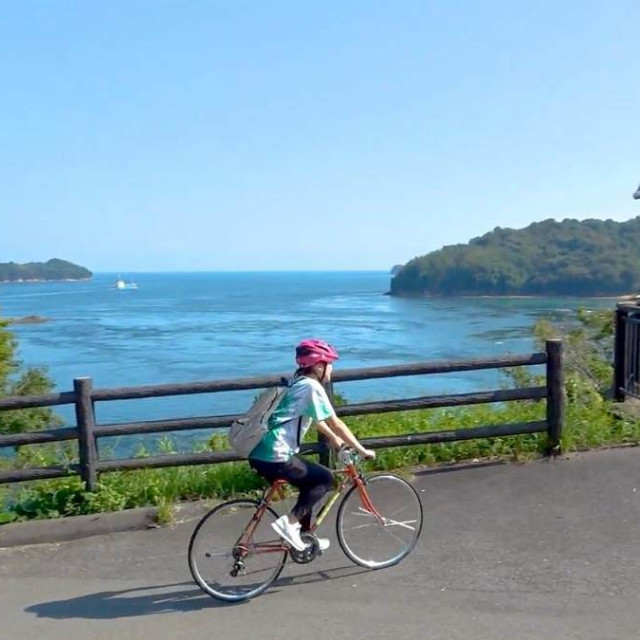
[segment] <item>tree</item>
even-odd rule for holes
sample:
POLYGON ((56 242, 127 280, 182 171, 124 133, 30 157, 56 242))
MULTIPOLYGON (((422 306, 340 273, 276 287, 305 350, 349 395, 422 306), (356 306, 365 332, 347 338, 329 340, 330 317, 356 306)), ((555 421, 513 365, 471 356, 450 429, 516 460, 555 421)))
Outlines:
MULTIPOLYGON (((560 338, 563 342, 565 389, 569 402, 578 403, 583 406, 601 406, 604 400, 609 400, 611 396, 613 377, 613 356, 615 325, 615 310, 592 311, 581 309, 564 324, 555 324, 545 319, 540 320, 532 327, 537 350, 544 351, 546 339, 560 338)), ((545 385, 545 375, 533 375, 523 367, 513 367, 504 371, 515 387, 545 385)))
POLYGON ((555 326, 547 320, 538 321, 534 327, 534 334, 538 347, 542 349, 545 341, 553 337, 562 338, 564 345, 564 357, 565 372, 568 396, 579 394, 583 396, 590 396, 591 400, 610 398, 613 379, 613 357, 615 325, 615 310, 592 311, 580 309, 572 322, 564 326, 555 326))
MULTIPOLYGON (((0 318, 0 397, 44 394, 51 391, 53 384, 43 368, 23 368, 20 362, 16 359, 17 346, 17 340, 12 332, 8 330, 8 321, 0 318)), ((36 408, 7 411, 0 411, 0 434, 8 434, 39 430, 59 422, 51 410, 46 408, 36 408)))

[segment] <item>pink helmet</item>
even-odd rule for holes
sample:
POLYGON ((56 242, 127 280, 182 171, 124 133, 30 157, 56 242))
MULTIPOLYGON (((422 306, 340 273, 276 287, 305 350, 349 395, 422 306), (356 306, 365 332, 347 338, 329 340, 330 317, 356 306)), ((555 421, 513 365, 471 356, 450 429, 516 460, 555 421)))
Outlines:
POLYGON ((296 363, 301 367, 309 367, 321 363, 331 363, 339 358, 337 351, 331 345, 324 341, 316 339, 307 339, 299 343, 296 348, 296 363))

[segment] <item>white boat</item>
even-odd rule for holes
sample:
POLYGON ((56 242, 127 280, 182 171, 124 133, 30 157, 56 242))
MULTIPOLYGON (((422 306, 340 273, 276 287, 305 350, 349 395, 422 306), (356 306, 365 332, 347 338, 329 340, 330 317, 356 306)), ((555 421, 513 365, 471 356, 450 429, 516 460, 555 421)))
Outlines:
POLYGON ((119 290, 128 289, 138 289, 138 285, 133 282, 127 282, 119 276, 115 283, 114 288, 119 290))

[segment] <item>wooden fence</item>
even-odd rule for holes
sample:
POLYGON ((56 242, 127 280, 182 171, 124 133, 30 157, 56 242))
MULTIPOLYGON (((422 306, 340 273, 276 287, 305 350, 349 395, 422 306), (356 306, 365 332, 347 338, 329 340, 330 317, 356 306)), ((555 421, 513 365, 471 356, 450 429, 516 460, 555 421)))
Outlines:
MULTIPOLYGON (((79 474, 89 490, 95 490, 100 472, 219 463, 240 460, 232 451, 218 451, 111 460, 102 460, 98 453, 97 440, 104 437, 134 435, 202 429, 226 429, 237 416, 225 415, 116 424, 96 424, 95 409, 96 402, 242 390, 257 390, 277 385, 283 375, 271 375, 262 377, 94 390, 90 377, 74 379, 73 391, 37 396, 20 396, 0 399, 0 411, 74 404, 77 426, 0 436, 0 448, 75 440, 78 444, 78 463, 67 466, 53 466, 0 471, 0 483, 9 483, 79 474)), ((392 377, 434 374, 538 365, 546 365, 546 382, 545 386, 511 389, 499 389, 460 394, 421 397, 344 405, 337 408, 338 415, 342 417, 432 408, 450 407, 522 400, 546 400, 546 420, 512 424, 493 425, 465 429, 363 439, 363 443, 371 449, 547 432, 549 453, 559 451, 564 420, 563 361, 561 340, 548 340, 545 352, 515 356, 412 364, 336 371, 333 382, 340 382, 392 377)), ((317 452, 326 464, 328 457, 327 443, 320 439, 317 443, 304 445, 303 452, 317 452)), ((327 392, 333 393, 332 383, 327 392)))

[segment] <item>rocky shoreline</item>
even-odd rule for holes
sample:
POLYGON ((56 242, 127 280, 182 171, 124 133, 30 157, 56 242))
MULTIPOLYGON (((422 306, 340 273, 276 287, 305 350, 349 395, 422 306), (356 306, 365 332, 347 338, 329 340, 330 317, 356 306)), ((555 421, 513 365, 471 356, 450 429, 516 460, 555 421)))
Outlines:
POLYGON ((29 315, 24 317, 12 318, 8 318, 7 320, 11 325, 30 324, 38 324, 45 323, 50 321, 50 319, 42 316, 36 315, 29 315))

